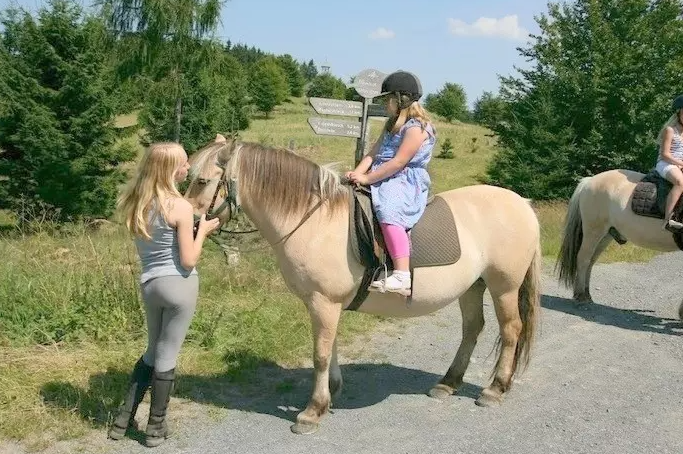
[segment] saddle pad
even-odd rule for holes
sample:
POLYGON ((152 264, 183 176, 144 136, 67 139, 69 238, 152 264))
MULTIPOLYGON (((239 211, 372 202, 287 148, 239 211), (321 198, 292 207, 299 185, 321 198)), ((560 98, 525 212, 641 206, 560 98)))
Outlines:
POLYGON ((424 213, 420 219, 410 232, 411 248, 410 267, 414 268, 449 265, 457 262, 461 254, 458 232, 453 215, 446 201, 441 196, 435 196, 432 202, 428 204, 424 213))

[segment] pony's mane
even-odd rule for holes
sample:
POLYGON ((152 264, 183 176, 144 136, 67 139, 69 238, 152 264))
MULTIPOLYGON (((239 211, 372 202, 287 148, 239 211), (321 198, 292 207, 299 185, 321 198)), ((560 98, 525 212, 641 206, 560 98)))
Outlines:
POLYGON ((300 215, 320 200, 325 199, 325 205, 331 214, 348 203, 349 190, 341 183, 339 174, 335 169, 335 164, 319 165, 287 149, 272 147, 253 142, 239 142, 235 148, 219 142, 209 144, 196 152, 197 156, 193 160, 192 169, 202 175, 210 165, 215 165, 217 154, 233 148, 238 150, 236 172, 240 197, 250 200, 269 212, 271 216, 284 220, 292 216, 300 215))

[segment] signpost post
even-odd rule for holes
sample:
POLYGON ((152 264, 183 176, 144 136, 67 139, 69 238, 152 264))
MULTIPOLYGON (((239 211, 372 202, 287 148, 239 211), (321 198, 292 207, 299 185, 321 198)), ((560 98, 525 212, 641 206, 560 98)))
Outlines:
POLYGON ((355 76, 353 86, 358 94, 363 98, 363 102, 311 97, 308 101, 318 114, 356 117, 360 121, 348 121, 336 119, 328 119, 317 117, 310 117, 307 121, 317 135, 331 135, 357 138, 355 154, 355 166, 359 163, 363 156, 369 133, 368 116, 387 116, 386 109, 382 105, 372 104, 372 99, 382 93, 380 88, 386 74, 374 69, 365 69, 355 76))

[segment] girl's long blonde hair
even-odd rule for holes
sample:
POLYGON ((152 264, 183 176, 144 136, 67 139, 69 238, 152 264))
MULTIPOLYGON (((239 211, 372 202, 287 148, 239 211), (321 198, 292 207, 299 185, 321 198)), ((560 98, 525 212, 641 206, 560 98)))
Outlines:
MULTIPOLYGON (((425 109, 417 101, 413 101, 407 108, 401 109, 397 117, 389 118, 385 124, 385 131, 396 134, 407 121, 413 118, 417 120, 421 125, 423 130, 426 128, 427 124, 431 123, 431 119, 425 109)), ((395 99, 401 106, 411 101, 409 97, 405 95, 400 95, 400 99, 395 99)))
POLYGON ((661 152, 662 145, 662 141, 667 127, 672 127, 676 131, 679 126, 683 127, 679 120, 679 112, 678 110, 673 114, 672 114, 666 122, 661 128, 657 137, 657 144, 661 152))
POLYGON ((159 210, 164 219, 168 221, 168 207, 166 201, 171 198, 182 197, 175 184, 175 173, 182 164, 185 158, 185 151, 180 144, 173 142, 163 142, 150 144, 140 161, 135 175, 129 182, 127 186, 117 201, 117 207, 124 217, 127 229, 133 234, 147 240, 151 239, 148 229, 150 211, 154 208, 159 210))

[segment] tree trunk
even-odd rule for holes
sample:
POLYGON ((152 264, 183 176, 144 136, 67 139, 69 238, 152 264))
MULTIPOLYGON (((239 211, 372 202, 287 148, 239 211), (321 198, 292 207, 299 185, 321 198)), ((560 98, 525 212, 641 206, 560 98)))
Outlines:
POLYGON ((174 142, 180 143, 180 132, 182 112, 182 99, 179 95, 176 99, 175 114, 174 142))

